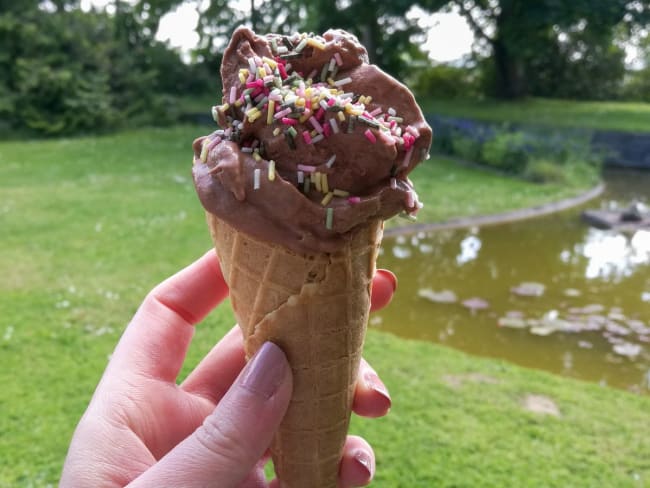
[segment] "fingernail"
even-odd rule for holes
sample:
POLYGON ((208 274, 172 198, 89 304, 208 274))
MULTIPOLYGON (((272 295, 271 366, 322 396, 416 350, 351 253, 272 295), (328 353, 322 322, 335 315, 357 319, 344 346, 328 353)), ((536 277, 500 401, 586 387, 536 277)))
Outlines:
POLYGON ((362 450, 358 450, 354 455, 354 460, 366 474, 368 480, 372 479, 374 474, 374 470, 371 456, 367 452, 362 450))
POLYGON ((389 409, 392 403, 389 393, 386 387, 375 372, 369 369, 364 375, 364 379, 368 388, 374 391, 379 394, 386 399, 389 409))
POLYGON ((248 390, 261 395, 267 398, 273 396, 282 382, 289 367, 285 356, 283 352, 278 346, 271 342, 266 342, 262 346, 245 367, 242 373, 240 384, 248 390))
POLYGON ((395 292, 397 288, 397 284, 398 284, 396 275, 390 271, 385 269, 379 269, 376 271, 391 282, 393 288, 393 292, 395 292))

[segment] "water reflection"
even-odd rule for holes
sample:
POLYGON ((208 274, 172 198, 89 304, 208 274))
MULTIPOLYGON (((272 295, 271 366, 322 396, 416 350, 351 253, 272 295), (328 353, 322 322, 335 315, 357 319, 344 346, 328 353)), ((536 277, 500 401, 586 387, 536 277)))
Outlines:
MULTIPOLYGON (((646 230, 627 235, 616 232, 593 229, 582 222, 577 210, 525 222, 479 229, 449 230, 385 240, 379 265, 393 269, 399 275, 400 287, 393 305, 373 318, 371 326, 405 336, 442 343, 474 354, 507 359, 522 365, 637 391, 650 392, 650 232, 646 230)), ((606 205, 629 198, 650 198, 650 173, 634 178, 633 185, 625 184, 615 177, 610 183, 610 192, 599 204, 606 205)))
POLYGON ((591 279, 597 278, 618 280, 633 273, 636 267, 647 264, 650 260, 650 232, 643 230, 636 231, 631 237, 617 232, 605 231, 590 229, 584 242, 577 245, 575 251, 585 257, 588 261, 585 273, 586 278, 591 279))

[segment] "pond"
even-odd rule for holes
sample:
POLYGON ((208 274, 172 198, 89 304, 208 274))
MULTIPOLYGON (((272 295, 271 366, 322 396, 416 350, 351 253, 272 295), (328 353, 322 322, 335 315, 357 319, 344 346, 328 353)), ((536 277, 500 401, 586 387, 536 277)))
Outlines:
POLYGON ((639 230, 625 234, 616 231, 595 229, 581 220, 580 213, 586 208, 623 208, 635 199, 650 204, 650 172, 608 171, 605 175, 607 188, 603 196, 585 206, 549 216, 496 226, 440 231, 385 239, 378 265, 393 270, 399 278, 398 292, 391 306, 371 317, 370 326, 404 337, 436 342, 476 355, 499 358, 521 365, 641 393, 650 393, 650 230, 639 230))

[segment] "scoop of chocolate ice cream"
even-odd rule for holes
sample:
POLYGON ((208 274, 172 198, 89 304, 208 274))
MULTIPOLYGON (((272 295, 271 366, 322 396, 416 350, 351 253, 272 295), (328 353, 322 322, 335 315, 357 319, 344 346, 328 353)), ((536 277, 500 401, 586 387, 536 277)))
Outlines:
POLYGON ((428 156, 432 134, 413 96, 405 86, 368 62, 367 52, 354 36, 341 30, 330 30, 321 37, 306 34, 258 36, 246 28, 238 28, 224 54, 221 71, 223 86, 223 104, 213 108, 213 115, 221 128, 210 135, 196 140, 194 144, 194 182, 201 201, 206 210, 227 221, 236 228, 267 241, 272 241, 299 252, 333 252, 347 239, 351 230, 376 218, 386 219, 403 211, 414 215, 421 205, 407 176, 412 168, 428 156))

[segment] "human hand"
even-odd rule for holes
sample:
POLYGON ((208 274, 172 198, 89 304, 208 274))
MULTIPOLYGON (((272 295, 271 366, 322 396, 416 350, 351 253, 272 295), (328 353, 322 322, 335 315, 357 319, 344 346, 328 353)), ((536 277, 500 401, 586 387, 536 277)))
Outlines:
MULTIPOLYGON (((63 469, 60 487, 204 487, 278 487, 277 480, 268 483, 264 476, 265 453, 288 405, 292 386, 291 371, 284 355, 277 346, 267 342, 246 365, 240 329, 236 326, 210 351, 180 385, 176 382, 194 332, 194 326, 227 296, 228 290, 214 251, 210 251, 197 261, 159 285, 150 292, 122 336, 87 409, 75 431, 63 469)), ((339 469, 340 487, 365 486, 373 478, 375 461, 372 448, 360 437, 348 436, 339 469)), ((387 414, 391 403, 387 390, 372 368, 362 359, 353 407, 356 413, 369 418, 387 414)), ((389 303, 395 288, 395 277, 389 272, 380 270, 373 281, 372 310, 380 308, 389 303)))

